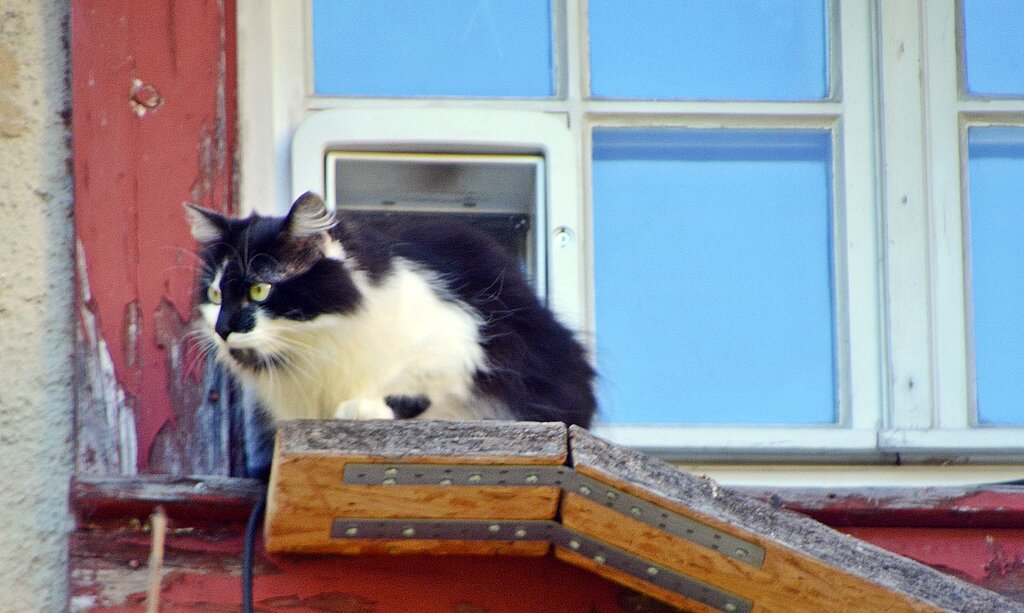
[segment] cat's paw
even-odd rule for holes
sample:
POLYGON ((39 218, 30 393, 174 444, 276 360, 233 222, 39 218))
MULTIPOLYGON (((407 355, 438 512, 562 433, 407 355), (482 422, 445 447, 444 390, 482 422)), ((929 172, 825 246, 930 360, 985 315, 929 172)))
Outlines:
POLYGON ((383 399, 354 399, 340 403, 336 409, 333 417, 337 419, 360 420, 385 419, 395 419, 395 413, 393 409, 387 405, 383 399))
POLYGON ((426 411, 431 405, 431 400, 424 394, 419 394, 415 395, 390 395, 385 397, 384 401, 393 411, 397 419, 410 419, 418 417, 426 411))

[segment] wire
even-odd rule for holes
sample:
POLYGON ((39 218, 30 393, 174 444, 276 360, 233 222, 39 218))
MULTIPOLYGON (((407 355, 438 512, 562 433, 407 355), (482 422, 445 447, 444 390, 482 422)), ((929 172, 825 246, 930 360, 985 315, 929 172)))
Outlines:
POLYGON ((257 501, 250 514, 247 523, 244 543, 242 565, 242 609, 244 613, 253 613, 253 559, 257 529, 261 526, 266 503, 266 494, 264 493, 257 501))

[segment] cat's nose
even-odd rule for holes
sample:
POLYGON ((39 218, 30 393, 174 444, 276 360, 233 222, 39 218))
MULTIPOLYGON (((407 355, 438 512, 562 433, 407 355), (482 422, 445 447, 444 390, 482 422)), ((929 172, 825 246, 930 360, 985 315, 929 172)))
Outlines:
POLYGON ((218 317, 215 327, 215 331, 222 339, 226 341, 228 337, 231 333, 232 329, 227 318, 225 317, 218 317))

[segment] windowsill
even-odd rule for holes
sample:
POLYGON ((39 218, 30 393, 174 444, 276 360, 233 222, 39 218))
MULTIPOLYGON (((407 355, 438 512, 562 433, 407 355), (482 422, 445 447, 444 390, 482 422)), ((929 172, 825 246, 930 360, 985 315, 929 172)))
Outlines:
POLYGON ((128 477, 101 477, 78 475, 73 478, 71 490, 71 507, 80 524, 92 521, 120 518, 146 518, 159 506, 163 506, 169 517, 197 520, 216 520, 226 522, 244 522, 257 500, 265 494, 266 485, 255 479, 224 477, 178 477, 163 475, 155 475, 128 477))

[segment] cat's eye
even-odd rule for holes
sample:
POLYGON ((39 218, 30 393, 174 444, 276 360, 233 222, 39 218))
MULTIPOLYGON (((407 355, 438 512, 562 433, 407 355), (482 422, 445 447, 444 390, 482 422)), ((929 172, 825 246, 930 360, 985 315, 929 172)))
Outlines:
POLYGON ((206 296, 209 302, 216 305, 220 305, 222 301, 222 296, 220 288, 216 286, 212 285, 207 288, 206 296))
POLYGON ((250 286, 249 291, 249 298, 255 302, 263 302, 268 298, 272 286, 267 283, 258 283, 250 286))

